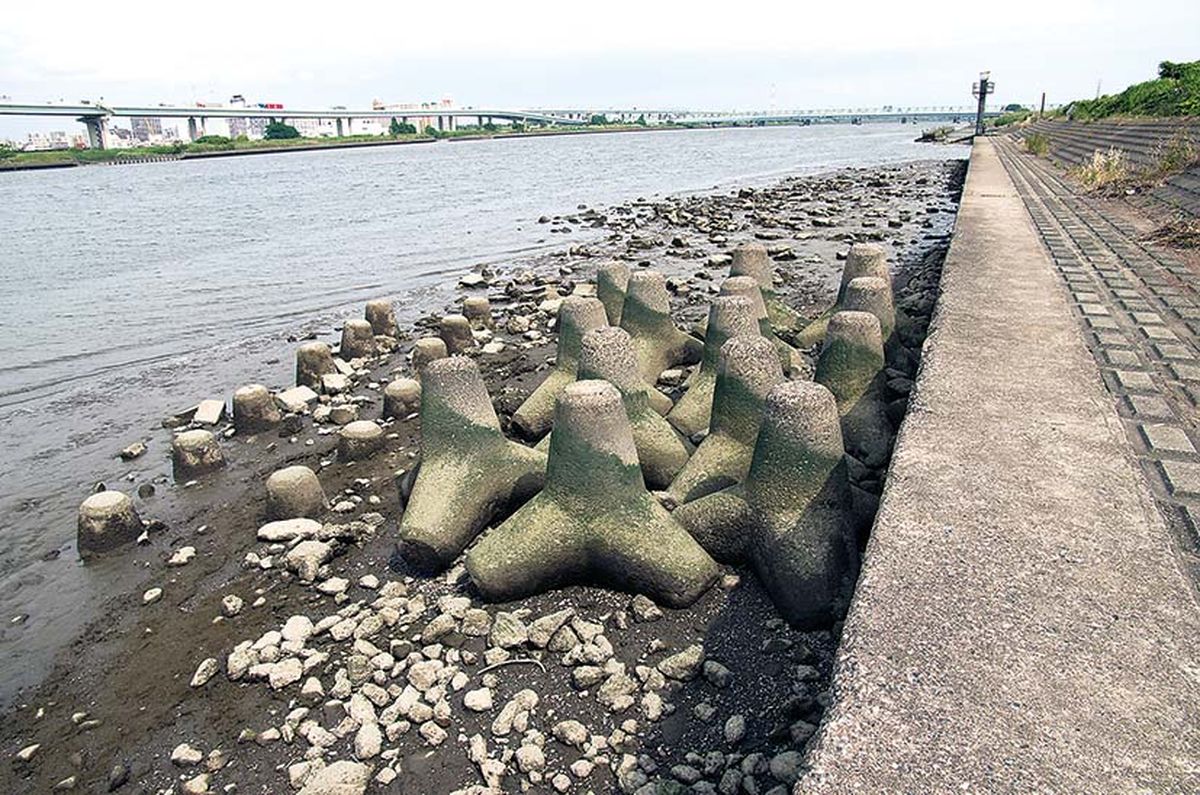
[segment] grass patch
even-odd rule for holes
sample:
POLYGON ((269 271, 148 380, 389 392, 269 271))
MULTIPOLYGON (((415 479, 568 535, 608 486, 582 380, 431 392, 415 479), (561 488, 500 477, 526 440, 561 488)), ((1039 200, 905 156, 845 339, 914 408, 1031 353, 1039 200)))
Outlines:
POLYGON ((1043 157, 1049 153, 1050 145, 1049 138, 1044 134, 1037 131, 1026 136, 1023 140, 1023 145, 1026 151, 1034 156, 1043 157))
POLYGON ((1149 117, 1162 117, 1200 115, 1200 61, 1181 63, 1165 61, 1159 64, 1159 78, 1133 85, 1118 94, 1103 96, 1093 100, 1077 100, 1068 107, 1068 115, 1073 119, 1086 121, 1116 116, 1149 117))
POLYGON ((1128 160, 1123 150, 1110 148, 1106 151, 1096 150, 1091 159, 1069 171, 1081 184, 1088 191, 1102 193, 1116 193, 1124 190, 1131 183, 1131 173, 1128 160))
POLYGON ((1032 111, 1025 109, 1017 111, 1008 112, 992 119, 991 123, 993 127, 1000 128, 1019 124, 1025 121, 1031 117, 1032 111))
POLYGON ((1186 130, 1179 130, 1169 139, 1160 142, 1155 146, 1152 163, 1139 175, 1147 185, 1159 185, 1171 176, 1183 172, 1200 163, 1200 151, 1186 130))

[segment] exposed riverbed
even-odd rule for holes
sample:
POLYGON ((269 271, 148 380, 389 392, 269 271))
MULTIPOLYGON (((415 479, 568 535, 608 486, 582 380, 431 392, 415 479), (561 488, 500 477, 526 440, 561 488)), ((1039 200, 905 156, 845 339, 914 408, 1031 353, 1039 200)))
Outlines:
MULTIPOLYGON (((267 342, 234 344, 225 364, 194 354, 190 360, 211 368, 211 381, 167 380, 165 409, 135 418, 152 451, 132 465, 107 466, 136 475, 123 485, 115 476, 85 475, 64 509, 62 536, 70 538, 74 507, 94 478, 126 490, 153 481, 157 494, 139 502, 143 514, 169 524, 151 543, 80 568, 68 539, 57 559, 38 564, 74 586, 68 594, 51 593, 54 577, 29 590, 31 619, 5 628, 12 645, 43 662, 55 651, 39 621, 69 639, 69 628, 105 612, 59 660, 43 687, 22 694, 1 738, 8 754, 40 742, 32 764, 4 767, 0 781, 15 791, 42 791, 71 776, 87 790, 126 778, 132 788, 154 791, 211 766, 212 788, 235 782, 241 792, 285 792, 290 766, 303 756, 305 744, 272 738, 293 704, 264 685, 228 682, 223 671, 202 691, 188 688, 188 680, 206 656, 223 661, 238 641, 259 637, 299 613, 318 619, 375 593, 357 582, 364 574, 407 584, 410 606, 428 605, 406 634, 414 639, 464 589, 460 573, 431 579, 414 575, 393 555, 399 507, 391 473, 408 465, 420 442, 415 422, 397 423, 387 453, 360 465, 330 464, 333 439, 328 427, 306 425, 294 438, 272 434, 224 443, 232 466, 193 489, 180 489, 165 479, 168 432, 156 426, 163 413, 208 396, 226 396, 242 381, 290 384, 294 343, 282 330, 267 342), (253 537, 262 515, 262 481, 286 461, 319 469, 326 491, 364 499, 359 511, 381 513, 385 523, 332 564, 353 602, 317 594, 271 569, 242 568, 246 552, 264 550, 253 537), (173 765, 166 757, 182 741, 215 755, 197 769, 173 765), (246 605, 236 617, 214 622, 226 595, 237 594, 246 605), (182 569, 165 566, 174 549, 195 546, 198 556, 182 569), (41 605, 72 604, 70 621, 39 613, 41 605), (162 587, 162 599, 142 607, 142 592, 162 587), (237 742, 248 729, 258 742, 237 742)), ((810 727, 819 721, 835 639, 829 632, 798 633, 780 622, 751 573, 734 571, 697 605, 650 622, 631 620, 629 597, 595 588, 574 588, 502 607, 531 620, 560 609, 574 609, 584 634, 599 626, 636 683, 637 706, 619 714, 575 691, 572 669, 545 654, 546 672, 518 665, 475 679, 488 643, 456 632, 417 649, 462 666, 473 689, 483 685, 494 692, 496 710, 524 688, 541 694, 535 726, 548 736, 560 720, 578 720, 607 743, 574 748, 547 738, 540 790, 557 774, 597 791, 610 791, 627 754, 636 761, 623 784, 650 777, 720 779, 755 776, 764 792, 793 772, 810 727), (662 686, 648 670, 696 642, 723 668, 689 682, 662 686), (723 738, 729 718, 746 718, 745 736, 732 743, 723 738), (650 692, 659 693, 669 708, 654 721, 650 692), (738 757, 715 760, 717 749, 738 757)), ((725 273, 720 257, 738 242, 758 238, 773 251, 788 303, 811 315, 830 299, 840 271, 839 258, 851 240, 874 239, 890 245, 901 305, 926 319, 955 209, 961 166, 926 161, 782 181, 766 191, 712 193, 655 202, 609 202, 591 229, 573 203, 540 225, 533 210, 525 221, 546 244, 497 261, 493 301, 501 314, 537 314, 527 300, 505 302, 500 288, 527 269, 561 289, 588 279, 596 264, 611 256, 649 263, 673 278, 673 311, 681 326, 698 317, 725 273), (715 241, 687 219, 728 218, 729 240, 715 241)), ((529 737, 497 738, 491 725, 496 712, 463 711, 463 693, 454 691, 444 745, 432 746, 415 728, 383 743, 390 766, 404 771, 387 792, 446 792, 486 778, 465 738, 481 733, 488 750, 518 780, 512 750, 529 737)), ((507 350, 478 360, 503 421, 541 377, 552 347, 501 333, 507 350)), ((402 325, 454 300, 456 276, 434 275, 422 300, 397 300, 402 325)), ((361 313, 361 299, 384 294, 366 288, 346 306, 314 319, 312 329, 329 340, 337 316, 361 313)), ((111 430, 95 434, 105 460, 132 438, 111 430)), ((369 380, 380 381, 408 369, 399 353, 379 364, 369 380)), ((32 670, 5 661, 3 672, 33 683, 49 666, 32 670)), ((400 655, 407 641, 376 642, 400 655)), ((917 149, 917 155, 954 155, 954 150, 917 149)), ((353 731, 333 749, 343 759, 353 731)), ((52 469, 41 480, 56 483, 52 469)))
MULTIPOLYGON (((53 653, 67 643, 127 575, 118 569, 79 566, 73 546, 75 508, 95 483, 157 486, 149 513, 202 516, 194 500, 163 487, 170 468, 160 419, 205 397, 226 396, 240 383, 290 384, 295 340, 311 334, 330 335, 338 318, 359 313, 366 298, 393 297, 402 325, 449 302, 458 274, 473 265, 515 263, 598 240, 604 232, 581 223, 538 224, 539 217, 648 197, 767 182, 785 175, 930 157, 960 157, 963 151, 914 145, 912 125, 739 129, 461 142, 431 145, 3 175, 0 191, 0 419, 8 430, 0 477, 0 705, 40 678, 53 653), (116 451, 137 440, 149 441, 150 452, 129 464, 116 459, 116 451)), ((818 253, 829 267, 834 266, 832 243, 818 253)))

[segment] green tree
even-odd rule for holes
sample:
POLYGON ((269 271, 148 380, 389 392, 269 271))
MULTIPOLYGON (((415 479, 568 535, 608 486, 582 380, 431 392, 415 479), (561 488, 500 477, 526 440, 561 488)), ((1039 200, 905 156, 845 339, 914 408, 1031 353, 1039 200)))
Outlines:
POLYGON ((495 132, 497 129, 497 125, 492 122, 488 122, 483 125, 483 129, 488 132, 495 132))
POLYGON ((443 136, 443 133, 439 130, 431 125, 427 125, 423 133, 427 136, 435 138, 439 138, 443 136))
POLYGON ((2 160, 14 157, 18 153, 15 149, 6 144, 0 144, 0 160, 2 160))
POLYGON ((590 117, 589 124, 594 125, 606 125, 609 123, 605 114, 595 114, 590 117))
POLYGON ((392 117, 390 121, 389 130, 390 137, 398 137, 403 133, 401 124, 396 117, 392 117))
POLYGON ((1027 109, 1023 105, 1016 103, 1012 103, 1003 107, 1003 112, 1017 112, 1022 111, 1027 109))
POLYGON ((269 140, 276 140, 295 139, 301 137, 299 132, 295 127, 279 122, 272 122, 265 127, 264 134, 264 139, 269 140))
POLYGON ((647 126, 647 122, 644 114, 641 114, 636 121, 636 125, 637 124, 641 126, 647 126))

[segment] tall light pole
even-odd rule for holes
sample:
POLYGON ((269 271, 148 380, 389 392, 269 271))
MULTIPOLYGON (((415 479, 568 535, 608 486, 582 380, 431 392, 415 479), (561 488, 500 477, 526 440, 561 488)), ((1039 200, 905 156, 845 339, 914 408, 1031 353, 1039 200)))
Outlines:
POLYGON ((994 93, 995 87, 994 83, 990 78, 990 71, 981 71, 979 81, 973 84, 972 95, 978 98, 978 105, 975 129, 975 134, 980 136, 984 134, 984 115, 986 107, 986 99, 989 94, 994 93))

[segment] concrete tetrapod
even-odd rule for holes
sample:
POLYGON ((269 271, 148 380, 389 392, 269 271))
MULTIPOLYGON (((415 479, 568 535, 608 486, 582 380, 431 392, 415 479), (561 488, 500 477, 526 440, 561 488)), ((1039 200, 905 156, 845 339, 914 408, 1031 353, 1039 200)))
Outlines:
POLYGON ((777 333, 794 332, 802 326, 802 318, 795 310, 788 306, 774 292, 774 266, 766 249, 762 244, 750 242, 742 245, 733 250, 729 276, 747 276, 753 278, 759 285, 772 329, 777 333))
POLYGON ((502 602, 572 583, 592 582, 644 595, 675 608, 689 605, 712 584, 719 572, 714 561, 646 490, 621 395, 615 387, 605 381, 585 380, 568 385, 558 400, 544 490, 505 522, 488 533, 467 555, 466 566, 473 583, 486 598, 502 602))
POLYGON ((440 322, 439 329, 439 335, 444 342, 447 350, 450 355, 462 354, 474 348, 475 342, 470 322, 463 314, 451 314, 443 317, 440 322))
POLYGON ((81 556, 85 558, 95 553, 108 551, 128 543, 133 543, 142 533, 144 526, 130 497, 120 491, 106 490, 90 495, 79 507, 77 523, 77 548, 81 556))
POLYGON ((770 390, 784 379, 774 346, 762 336, 741 336, 728 340, 721 350, 714 394, 710 432, 664 494, 664 502, 669 506, 680 505, 742 481, 748 470, 761 419, 763 401, 770 390))
POLYGON ((365 318, 370 325, 375 335, 394 338, 398 336, 399 330, 391 301, 384 299, 374 299, 367 302, 365 308, 365 318))
POLYGON ((401 555, 425 570, 446 568, 488 523, 519 506, 542 487, 545 476, 546 455, 504 438, 477 365, 466 357, 454 356, 429 363, 424 370, 420 412, 422 461, 399 528, 401 555))
POLYGON ((702 354, 702 343, 675 327, 671 319, 669 299, 663 274, 650 271, 642 271, 630 275, 626 297, 622 310, 621 327, 630 334, 638 361, 639 372, 647 383, 655 384, 663 370, 676 365, 698 363, 702 354))
POLYGON ((846 451, 868 467, 877 468, 886 463, 891 450, 892 428, 886 414, 884 355, 879 320, 869 312, 839 311, 830 319, 825 343, 817 363, 814 380, 828 388, 835 396, 841 418, 842 433, 846 451))
POLYGON ((347 361, 358 358, 367 358, 375 356, 377 351, 373 328, 366 319, 351 319, 344 322, 339 352, 342 359, 347 361))
POLYGON ((323 342, 308 342, 298 348, 296 354, 296 386, 306 386, 318 392, 322 390, 322 379, 324 375, 337 372, 330 346, 323 342))
POLYGON ((619 328, 605 327, 588 332, 582 339, 578 372, 579 380, 604 380, 615 386, 621 395, 630 424, 644 480, 648 488, 665 489, 686 463, 694 449, 690 442, 671 426, 653 406, 653 396, 662 394, 644 382, 638 373, 636 358, 628 333, 619 328))
POLYGON ((526 438, 537 438, 549 431, 553 419, 555 402, 564 387, 575 380, 582 337, 587 332, 607 325, 607 319, 603 304, 597 298, 567 297, 562 303, 558 313, 558 338, 555 364, 546 377, 513 414, 512 423, 526 438))
POLYGON ((604 305, 609 324, 613 326, 620 326, 622 317, 622 310, 626 295, 627 287, 630 276, 630 268, 622 262, 612 261, 602 265, 597 269, 596 278, 596 291, 597 297, 604 305))
POLYGON ((733 563, 748 561, 767 590, 781 615, 789 622, 804 629, 823 628, 844 615, 852 590, 858 562, 854 531, 849 518, 849 489, 837 406, 832 393, 818 383, 799 381, 776 385, 768 394, 750 468, 743 484, 702 497, 677 509, 673 515, 716 559, 733 563))
POLYGON ((743 296, 718 296, 711 301, 700 367, 684 382, 687 390, 667 416, 667 420, 677 429, 689 438, 707 429, 711 418, 714 391, 721 348, 731 338, 742 335, 755 336, 761 334, 751 299, 743 296))
POLYGON ((398 378, 388 383, 384 389, 384 395, 382 417, 387 418, 404 419, 419 410, 421 394, 421 383, 411 378, 398 378))
POLYGON ((282 416, 274 398, 265 385, 252 384, 238 388, 234 393, 232 399, 232 417, 234 426, 239 433, 252 434, 273 428, 281 422, 282 416))
POLYGON ((427 364, 438 359, 446 358, 449 354, 446 344, 440 337, 429 336, 417 339, 414 343, 411 352, 411 365, 413 370, 419 378, 421 373, 427 364))
POLYGON ((893 295, 889 282, 877 277, 857 277, 847 284, 842 303, 842 309, 848 311, 864 311, 875 315, 880 323, 887 365, 909 372, 915 372, 918 361, 904 346, 898 333, 898 326, 901 318, 894 305, 893 295))
MULTIPOLYGON (((739 295, 749 298, 754 304, 755 317, 759 320, 760 333, 775 344, 785 375, 797 372, 803 368, 803 358, 798 350, 776 335, 770 323, 761 290, 753 278, 746 276, 738 276, 725 279, 720 288, 719 295, 739 295)), ((702 332, 706 331, 707 323, 706 318, 702 332)))
POLYGON ((796 344, 802 348, 810 348, 824 339, 828 323, 833 314, 846 308, 843 303, 846 291, 851 281, 861 277, 881 278, 887 285, 891 293, 891 277, 887 260, 886 250, 880 245, 871 243, 856 243, 851 246, 843 267, 838 293, 833 305, 804 328, 796 338, 796 344))
POLYGON ((226 465, 225 459, 215 436, 210 431, 195 429, 178 433, 172 440, 172 455, 173 477, 176 482, 182 482, 218 470, 226 465))
POLYGON ((276 520, 285 520, 295 518, 313 518, 322 514, 326 508, 327 500, 322 486, 317 476, 308 466, 294 465, 273 472, 266 481, 267 501, 266 512, 269 519, 276 520))
POLYGON ((494 324, 490 302, 486 296, 471 296, 464 299, 462 306, 462 313, 468 320, 472 328, 477 330, 492 329, 494 324))

